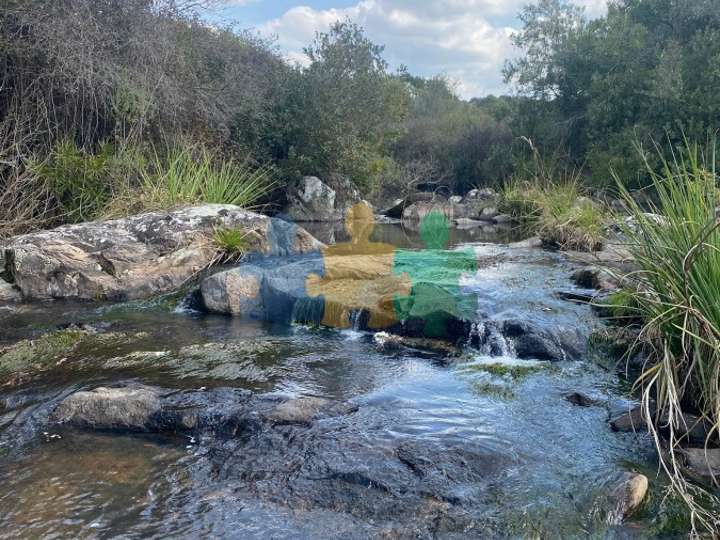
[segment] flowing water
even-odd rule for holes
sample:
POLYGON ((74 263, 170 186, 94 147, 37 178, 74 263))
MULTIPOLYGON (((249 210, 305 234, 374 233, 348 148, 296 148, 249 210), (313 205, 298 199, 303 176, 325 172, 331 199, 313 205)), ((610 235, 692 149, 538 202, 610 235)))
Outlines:
MULTIPOLYGON (((27 417, 40 404, 60 399, 74 390, 133 380, 166 388, 236 387, 283 396, 313 395, 351 403, 358 408, 350 423, 327 421, 323 433, 338 440, 350 436, 382 449, 407 444, 433 445, 438 459, 450 450, 471 448, 498 461, 492 480, 476 498, 473 485, 446 479, 458 500, 471 500, 474 526, 462 531, 435 527, 436 536, 451 538, 505 537, 516 538, 633 538, 682 537, 685 532, 677 510, 665 499, 651 442, 641 435, 611 433, 607 418, 627 407, 628 384, 600 358, 589 356, 579 361, 542 362, 515 358, 512 345, 497 334, 494 349, 466 349, 462 357, 450 361, 438 354, 410 350, 379 352, 370 333, 248 321, 196 313, 171 298, 154 302, 99 306, 61 303, 0 308, 0 345, 27 338, 40 339, 48 331, 73 322, 99 329, 98 339, 86 341, 42 371, 0 389, 0 430, 27 417), (651 480, 651 496, 638 515, 622 525, 605 503, 609 485, 626 470, 643 471, 651 480), (599 406, 576 407, 563 398, 576 390, 597 399, 599 406)), ((235 538, 350 538, 414 536, 412 519, 390 526, 360 513, 321 504, 282 504, 282 496, 250 498, 237 479, 213 475, 202 466, 203 451, 194 441, 168 437, 61 430, 36 434, 18 451, 0 446, 0 538, 218 537, 235 538)), ((475 250, 480 264, 477 273, 463 276, 460 286, 478 298, 478 332, 497 319, 518 318, 546 328, 567 328, 586 336, 599 324, 587 306, 559 300, 556 291, 573 289, 568 277, 573 269, 560 254, 509 246, 455 230, 452 245, 475 250)), ((407 248, 422 249, 416 235, 395 225, 377 226, 374 238, 407 248)))

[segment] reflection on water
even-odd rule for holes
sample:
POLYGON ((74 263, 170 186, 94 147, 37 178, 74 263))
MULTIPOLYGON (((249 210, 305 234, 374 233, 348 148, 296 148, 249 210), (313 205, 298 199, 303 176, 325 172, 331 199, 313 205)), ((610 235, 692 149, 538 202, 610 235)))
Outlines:
MULTIPOLYGON (((81 349, 54 371, 3 393, 0 415, 27 412, 36 398, 81 384, 93 386, 131 379, 172 388, 234 386, 289 395, 313 395, 351 401, 359 406, 352 429, 378 445, 430 439, 443 447, 474 445, 508 458, 501 481, 488 487, 489 518, 501 536, 543 538, 657 538, 664 519, 656 496, 630 528, 614 529, 606 524, 596 504, 608 481, 624 468, 647 471, 656 494, 663 488, 655 477, 652 444, 641 436, 612 434, 607 427, 608 412, 622 399, 622 380, 590 362, 525 362, 509 357, 489 357, 472 350, 450 364, 438 355, 409 350, 378 353, 370 335, 350 331, 278 325, 191 313, 179 313, 161 302, 120 306, 19 306, 11 315, 0 313, 6 341, 23 334, 37 335, 63 321, 108 326, 102 331, 122 333, 123 339, 109 346, 81 349), (571 405, 562 396, 577 390, 608 404, 584 408, 571 405)), ((183 440, 81 433, 68 430, 41 436, 19 456, 0 458, 0 536, 21 538, 196 537, 260 538, 383 537, 383 527, 331 509, 302 511, 269 501, 240 497, 236 489, 198 466, 196 449, 183 440)), ((569 325, 587 334, 595 323, 588 307, 560 301, 553 294, 558 288, 569 288, 569 268, 558 254, 475 243, 463 236, 467 232, 452 231, 451 244, 474 250, 479 262, 477 272, 465 274, 460 284, 476 297, 479 312, 490 318, 518 316, 542 325, 569 325)), ((398 226, 377 225, 372 239, 404 247, 422 247, 417 238, 398 226)))

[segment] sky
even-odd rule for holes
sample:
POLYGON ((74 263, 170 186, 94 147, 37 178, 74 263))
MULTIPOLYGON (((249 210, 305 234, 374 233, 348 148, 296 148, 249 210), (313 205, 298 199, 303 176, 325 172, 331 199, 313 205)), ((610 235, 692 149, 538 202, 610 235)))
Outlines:
MULTIPOLYGON (((507 93, 511 90, 503 83, 501 71, 505 61, 518 53, 512 46, 511 34, 521 26, 517 14, 528 0, 247 0, 227 0, 211 14, 211 18, 236 23, 242 28, 251 29, 265 37, 275 38, 281 51, 289 61, 304 64, 307 60, 301 50, 313 40, 316 31, 326 31, 333 22, 348 18, 362 26, 371 40, 386 47, 384 55, 393 69, 405 64, 411 73, 422 76, 446 75, 457 84, 457 93, 464 98, 507 93)), ((606 0, 573 0, 585 8, 588 18, 604 14, 606 0)))

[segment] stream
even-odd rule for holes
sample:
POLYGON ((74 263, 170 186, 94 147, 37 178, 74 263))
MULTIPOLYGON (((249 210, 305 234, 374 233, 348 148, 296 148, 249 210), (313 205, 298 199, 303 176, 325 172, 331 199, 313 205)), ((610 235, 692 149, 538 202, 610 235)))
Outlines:
MULTIPOLYGON (((0 306, 0 347, 38 339, 59 328, 84 329, 80 342, 48 364, 0 388, 0 535, 4 538, 547 538, 682 538, 688 533, 681 511, 666 495, 653 444, 645 435, 610 431, 608 419, 628 409, 631 388, 611 359, 593 349, 581 359, 554 362, 516 358, 511 341, 495 335, 492 348, 467 346, 457 358, 419 349, 379 350, 371 332, 262 322, 196 312, 174 295, 154 301, 108 305, 64 303, 0 306), (76 390, 135 383, 196 394, 216 408, 237 398, 250 418, 261 417, 265 401, 312 396, 343 405, 343 414, 327 414, 303 426, 248 423, 237 437, 107 432, 58 426, 35 433, 32 420, 76 390), (608 505, 607 492, 623 471, 643 472, 650 480, 650 495, 639 512, 623 523, 608 505), (596 399, 596 406, 580 407, 564 398, 575 391, 596 399)), ((478 261, 478 272, 461 276, 460 287, 477 298, 478 332, 496 320, 521 320, 536 327, 577 334, 584 341, 602 324, 587 305, 563 301, 556 292, 578 290, 569 277, 575 267, 559 253, 510 245, 511 234, 470 229, 452 231, 450 249, 474 250, 478 261)), ((394 224, 377 224, 372 239, 406 249, 423 249, 417 234, 394 224)), ((345 242, 341 231, 308 229, 324 241, 345 242)))

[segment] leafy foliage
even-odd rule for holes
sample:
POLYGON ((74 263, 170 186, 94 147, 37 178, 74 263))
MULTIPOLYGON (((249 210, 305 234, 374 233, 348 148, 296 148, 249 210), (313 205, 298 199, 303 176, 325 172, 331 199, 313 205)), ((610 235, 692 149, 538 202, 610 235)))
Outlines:
POLYGON ((669 148, 682 147, 683 134, 694 140, 702 140, 717 127, 720 105, 716 89, 720 81, 719 62, 720 54, 720 17, 716 2, 683 0, 623 0, 608 3, 607 16, 588 21, 577 7, 565 0, 542 0, 526 7, 520 15, 525 27, 513 39, 524 55, 506 65, 505 75, 529 101, 522 101, 519 117, 514 126, 517 133, 534 139, 547 150, 565 146, 577 163, 587 162, 597 185, 613 185, 612 171, 619 175, 627 186, 640 186, 652 182, 645 165, 648 160, 655 170, 662 165, 654 154, 642 156, 635 152, 633 141, 639 140, 646 145, 655 140, 667 140, 669 148))
POLYGON ((74 222, 83 221, 96 218, 103 212, 113 195, 113 190, 117 182, 132 175, 138 165, 138 155, 126 149, 116 149, 112 144, 106 143, 101 144, 96 153, 88 152, 80 148, 71 139, 61 139, 42 160, 38 158, 31 160, 28 165, 29 172, 45 184, 50 194, 57 204, 57 209, 64 220, 74 222))
POLYGON ((336 22, 327 33, 318 33, 314 42, 304 50, 312 63, 303 71, 295 74, 292 80, 284 111, 285 140, 284 167, 297 174, 318 174, 339 173, 349 176, 356 184, 367 192, 373 188, 376 180, 376 162, 387 154, 386 149, 397 135, 398 124, 406 113, 408 95, 400 81, 388 74, 387 65, 382 56, 383 47, 374 44, 365 37, 361 28, 351 22, 336 22))
POLYGON ((394 146, 394 157, 402 163, 416 163, 423 160, 438 172, 424 181, 447 186, 456 192, 463 193, 479 184, 485 185, 495 183, 510 172, 512 136, 509 126, 505 122, 494 117, 477 104, 463 101, 456 96, 449 81, 441 77, 422 79, 403 74, 403 78, 409 86, 413 95, 409 116, 404 123, 403 133, 394 146))

